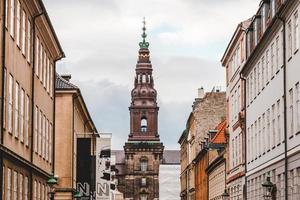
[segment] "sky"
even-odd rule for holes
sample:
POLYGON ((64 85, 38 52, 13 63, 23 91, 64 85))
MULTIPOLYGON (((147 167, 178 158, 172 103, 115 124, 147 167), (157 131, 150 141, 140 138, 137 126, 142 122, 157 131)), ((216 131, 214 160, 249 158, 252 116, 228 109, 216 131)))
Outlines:
POLYGON ((159 132, 161 140, 164 144, 166 149, 179 149, 178 139, 185 128, 187 119, 192 109, 192 104, 197 95, 197 89, 203 86, 205 91, 211 91, 214 86, 222 86, 225 90, 225 71, 220 61, 225 50, 239 22, 246 20, 254 15, 259 5, 259 0, 44 0, 47 11, 66 55, 64 59, 58 63, 57 70, 59 74, 72 74, 71 82, 79 86, 86 102, 87 106, 99 133, 112 133, 112 149, 122 149, 129 133, 129 118, 130 92, 133 87, 138 51, 141 38, 143 17, 146 17, 147 39, 150 43, 150 54, 154 72, 155 87, 158 91, 159 117, 159 132))

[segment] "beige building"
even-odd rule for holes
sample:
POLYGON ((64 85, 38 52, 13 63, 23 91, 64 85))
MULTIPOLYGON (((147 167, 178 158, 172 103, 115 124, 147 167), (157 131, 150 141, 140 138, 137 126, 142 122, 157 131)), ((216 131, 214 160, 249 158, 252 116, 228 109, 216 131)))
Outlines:
POLYGON ((221 92, 220 90, 214 90, 211 92, 204 93, 203 87, 198 90, 198 98, 195 99, 193 106, 193 110, 188 119, 186 124, 186 128, 180 138, 178 142, 180 145, 181 150, 180 151, 181 173, 180 177, 181 191, 181 199, 186 199, 190 200, 199 199, 207 199, 207 195, 208 191, 206 178, 204 177, 206 173, 205 171, 207 166, 202 167, 197 158, 198 153, 202 155, 201 151, 204 149, 203 143, 207 141, 208 137, 208 131, 215 128, 220 121, 225 118, 225 109, 226 105, 225 96, 225 92, 221 92), (204 178, 206 180, 203 182, 204 178))
POLYGON ((7 200, 16 199, 47 199, 49 188, 46 183, 50 175, 54 169, 53 161, 54 133, 54 118, 55 114, 54 105, 54 79, 56 62, 64 56, 63 52, 50 21, 42 1, 36 0, 29 1, 21 0, 1 0, 1 19, 0 23, 1 31, 0 35, 1 39, 0 52, 1 67, 0 71, 1 93, 1 123, 0 164, 1 176, 0 191, 2 198, 7 200))
MULTIPOLYGON (((91 118, 79 88, 70 82, 71 75, 63 75, 61 76, 57 74, 56 77, 55 106, 55 130, 56 134, 55 139, 55 161, 55 175, 58 176, 58 184, 56 187, 55 199, 73 199, 74 195, 77 191, 77 166, 79 161, 77 159, 78 155, 77 153, 80 143, 76 142, 81 139, 91 140, 91 148, 86 150, 92 154, 87 156, 94 156, 96 141, 96 137, 98 137, 97 130, 91 118)), ((94 188, 94 186, 90 181, 89 186, 94 188)), ((91 166, 86 166, 86 168, 93 167, 91 166)))

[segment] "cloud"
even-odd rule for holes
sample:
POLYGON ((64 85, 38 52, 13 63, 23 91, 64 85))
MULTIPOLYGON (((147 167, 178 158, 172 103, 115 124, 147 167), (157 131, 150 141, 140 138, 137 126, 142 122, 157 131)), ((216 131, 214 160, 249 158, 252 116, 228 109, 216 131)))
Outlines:
POLYGON ((99 132, 113 132, 113 147, 120 149, 127 138, 129 126, 129 115, 128 108, 130 100, 130 91, 133 87, 134 71, 137 59, 138 45, 141 33, 142 17, 146 16, 148 39, 150 43, 151 57, 154 70, 155 86, 158 91, 160 108, 159 119, 159 125, 161 137, 167 148, 178 148, 177 141, 179 136, 184 128, 193 101, 196 96, 197 88, 203 86, 208 91, 214 86, 225 85, 225 73, 220 63, 221 57, 238 23, 252 16, 258 7, 259 2, 254 0, 153 0, 44 0, 48 12, 67 57, 58 64, 58 73, 72 73, 72 80, 80 86, 99 132))

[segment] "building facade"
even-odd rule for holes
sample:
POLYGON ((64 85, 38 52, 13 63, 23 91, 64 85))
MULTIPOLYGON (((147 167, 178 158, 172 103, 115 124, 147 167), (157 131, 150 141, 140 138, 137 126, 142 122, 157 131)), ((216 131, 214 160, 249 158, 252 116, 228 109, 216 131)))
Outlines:
POLYGON ((1 76, 1 110, 0 127, 1 131, 0 156, 0 174, 1 178, 0 191, 2 199, 47 199, 49 190, 47 183, 48 178, 54 172, 54 138, 55 110, 54 106, 55 76, 55 68, 56 62, 64 56, 62 49, 57 38, 42 1, 36 0, 31 1, 17 0, 1 0, 1 37, 1 68, 0 72, 1 76))
POLYGON ((240 199, 244 198, 245 172, 245 123, 244 100, 244 85, 240 75, 240 72, 246 60, 246 35, 245 31, 251 23, 251 19, 242 22, 238 25, 221 61, 222 62, 222 66, 226 68, 226 93, 227 107, 226 111, 227 119, 227 129, 229 134, 229 138, 227 150, 228 155, 227 164, 227 188, 230 195, 230 199, 240 199))
POLYGON ((131 104, 129 108, 130 112, 130 133, 127 141, 124 146, 125 158, 125 183, 124 198, 127 199, 143 200, 152 199, 159 199, 159 169, 160 163, 163 157, 163 153, 164 147, 160 140, 158 132, 158 118, 157 93, 154 87, 154 82, 152 72, 153 71, 148 48, 149 43, 145 41, 146 37, 145 29, 144 25, 142 34, 143 40, 139 45, 140 47, 138 61, 136 68, 136 74, 134 84, 134 88, 131 93, 131 104))
POLYGON ((277 199, 299 199, 300 149, 299 137, 300 112, 298 104, 299 100, 299 60, 299 17, 298 17, 300 10, 299 1, 287 0, 278 1, 273 0, 269 1, 262 1, 258 10, 246 32, 247 48, 247 60, 241 72, 246 84, 246 191, 247 199, 263 199, 264 191, 263 184, 269 176, 275 188, 270 195, 277 199))
POLYGON ((218 90, 214 90, 211 92, 204 93, 203 87, 198 90, 198 98, 195 99, 193 106, 193 110, 189 117, 186 124, 186 128, 183 132, 178 142, 180 144, 181 166, 181 173, 180 177, 181 183, 181 199, 195 199, 199 200, 208 198, 208 181, 206 171, 208 165, 207 156, 207 150, 204 145, 208 140, 208 131, 215 128, 220 121, 225 118, 226 100, 226 93, 218 90))
POLYGON ((95 189, 95 155, 94 155, 96 143, 96 138, 99 137, 97 130, 90 116, 79 88, 70 82, 71 75, 56 75, 55 106, 55 151, 60 153, 55 153, 55 174, 58 178, 58 182, 56 189, 55 199, 73 199, 74 194, 80 191, 82 198, 89 197, 91 192, 94 193, 95 189), (83 190, 88 184, 89 191, 83 190), (77 184, 78 186, 78 191, 77 190, 77 184))

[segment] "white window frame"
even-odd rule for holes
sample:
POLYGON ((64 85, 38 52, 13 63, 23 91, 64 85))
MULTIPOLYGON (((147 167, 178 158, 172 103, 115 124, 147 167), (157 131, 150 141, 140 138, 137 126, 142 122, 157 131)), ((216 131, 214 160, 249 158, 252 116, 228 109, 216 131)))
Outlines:
POLYGON ((15 85, 15 90, 14 107, 15 107, 14 112, 14 135, 17 139, 19 136, 19 102, 20 94, 19 96, 20 92, 20 86, 18 82, 16 82, 15 85))

